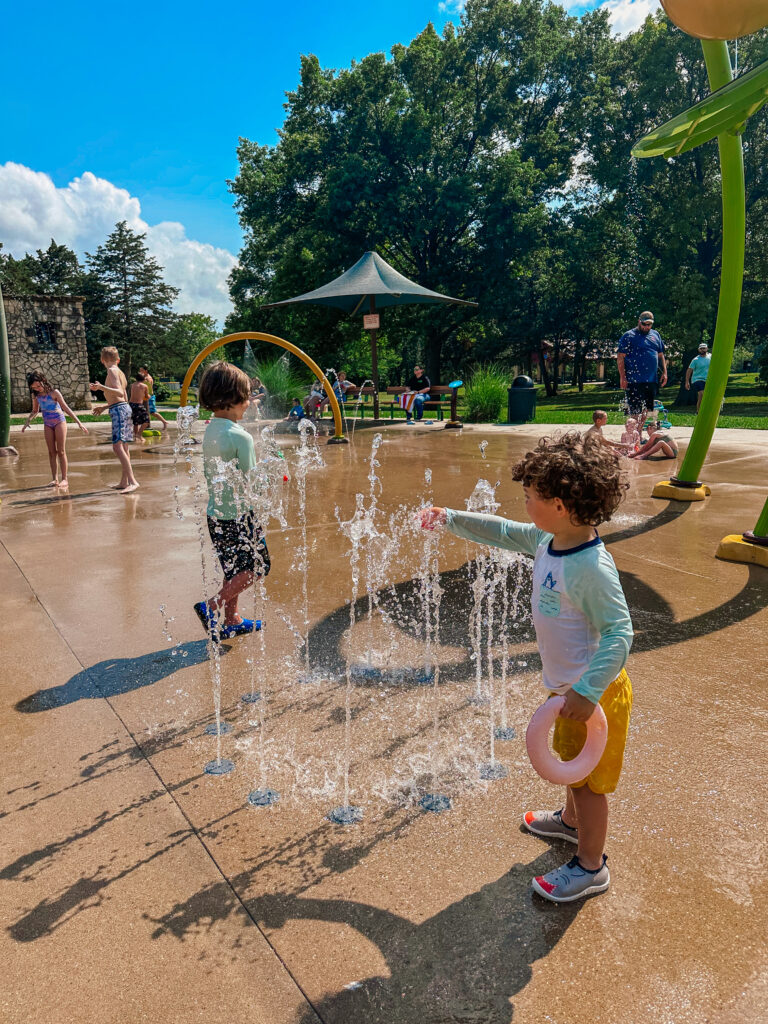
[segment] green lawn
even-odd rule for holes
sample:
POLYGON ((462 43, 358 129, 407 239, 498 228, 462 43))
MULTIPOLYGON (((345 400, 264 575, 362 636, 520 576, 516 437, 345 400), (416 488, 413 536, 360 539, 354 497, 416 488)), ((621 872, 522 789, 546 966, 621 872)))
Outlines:
MULTIPOLYGON (((591 423, 593 409, 601 408, 608 412, 608 423, 619 424, 623 422, 620 406, 623 399, 623 391, 613 390, 601 384, 588 384, 581 394, 576 387, 566 387, 554 398, 545 397, 543 388, 537 388, 537 404, 536 423, 591 423)), ((725 396, 723 412, 718 421, 718 426, 722 428, 768 429, 768 391, 756 381, 755 373, 730 374, 725 396)), ((674 425, 693 426, 697 420, 692 407, 673 408, 673 404, 678 392, 678 385, 662 388, 660 399, 668 409, 670 421, 674 425)))

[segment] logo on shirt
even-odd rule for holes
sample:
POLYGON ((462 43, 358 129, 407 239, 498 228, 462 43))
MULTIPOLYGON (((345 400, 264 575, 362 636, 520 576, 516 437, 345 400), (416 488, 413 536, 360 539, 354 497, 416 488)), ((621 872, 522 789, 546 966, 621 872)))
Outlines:
POLYGON ((551 590, 555 590, 556 582, 553 577, 550 571, 546 577, 544 581, 542 586, 551 590))

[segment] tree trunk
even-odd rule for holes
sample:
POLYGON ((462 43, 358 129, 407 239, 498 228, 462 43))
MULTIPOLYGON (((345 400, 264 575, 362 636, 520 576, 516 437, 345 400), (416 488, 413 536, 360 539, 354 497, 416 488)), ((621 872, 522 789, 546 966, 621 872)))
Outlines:
POLYGON ((441 351, 443 342, 442 331, 438 325, 429 325, 426 330, 425 351, 424 361, 426 374, 432 385, 439 385, 441 377, 441 351))
POLYGON ((539 348, 539 363, 542 382, 545 389, 545 393, 547 397, 554 397, 554 392, 551 379, 548 371, 543 349, 539 348))

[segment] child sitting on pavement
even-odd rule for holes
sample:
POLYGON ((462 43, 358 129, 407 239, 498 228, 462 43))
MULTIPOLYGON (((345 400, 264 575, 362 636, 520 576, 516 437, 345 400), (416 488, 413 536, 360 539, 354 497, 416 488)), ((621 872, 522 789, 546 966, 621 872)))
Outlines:
POLYGON ((622 452, 626 451, 625 445, 609 440, 602 432, 603 427, 607 425, 608 416, 604 410, 595 410, 592 415, 593 421, 593 425, 585 431, 584 438, 593 437, 599 440, 602 444, 608 448, 622 452))
POLYGON ((565 840, 578 845, 576 856, 563 866, 533 880, 533 890, 552 902, 569 902, 607 889, 611 880, 604 851, 608 819, 607 794, 614 792, 620 775, 632 701, 632 689, 625 667, 634 632, 616 567, 595 530, 617 510, 628 486, 617 456, 596 439, 573 433, 544 439, 513 468, 512 478, 522 483, 531 524, 510 521, 497 516, 433 507, 421 512, 421 526, 428 530, 442 524, 458 537, 533 555, 533 618, 542 662, 543 684, 549 694, 567 697, 556 723, 553 745, 562 760, 571 760, 579 753, 586 737, 586 723, 599 702, 608 722, 608 741, 600 761, 587 778, 568 787, 564 806, 556 811, 528 811, 522 820, 526 828, 537 835, 565 840))
POLYGON ((194 605, 195 613, 215 641, 253 632, 262 623, 242 617, 238 611, 238 597, 259 577, 268 574, 271 566, 267 547, 261 527, 255 523, 252 509, 242 510, 243 502, 238 503, 231 480, 221 478, 221 463, 234 463, 239 473, 246 475, 257 463, 251 434, 238 425, 250 404, 251 380, 243 371, 227 362, 216 362, 206 370, 199 388, 200 405, 214 412, 203 438, 203 462, 209 497, 207 512, 208 531, 224 574, 224 584, 214 597, 194 605))
POLYGON ((678 457, 678 447, 677 443, 670 433, 657 430, 650 432, 648 439, 634 452, 629 455, 630 458, 644 460, 654 455, 659 458, 674 459, 678 457))
POLYGON ((625 429, 622 434, 620 443, 630 454, 637 451, 641 443, 641 438, 637 420, 633 418, 627 418, 625 425, 625 429))

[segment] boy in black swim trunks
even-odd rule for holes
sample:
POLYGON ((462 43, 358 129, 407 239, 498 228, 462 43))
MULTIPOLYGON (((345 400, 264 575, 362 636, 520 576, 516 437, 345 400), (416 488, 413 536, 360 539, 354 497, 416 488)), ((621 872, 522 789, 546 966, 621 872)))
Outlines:
POLYGON ((251 380, 241 369, 225 362, 216 362, 205 371, 199 390, 200 405, 214 412, 206 430, 203 442, 204 471, 208 487, 209 499, 207 511, 208 530, 224 574, 224 584, 215 596, 194 606, 195 611, 206 629, 221 640, 260 629, 260 623, 242 617, 238 611, 238 598, 258 577, 269 573, 270 559, 261 527, 255 523, 252 509, 243 510, 243 501, 238 502, 230 479, 222 473, 222 463, 242 474, 247 474, 257 464, 251 435, 238 424, 250 404, 251 380))
POLYGON ((144 430, 148 428, 150 423, 149 410, 149 391, 140 371, 131 385, 129 400, 133 427, 134 441, 139 441, 144 430))

